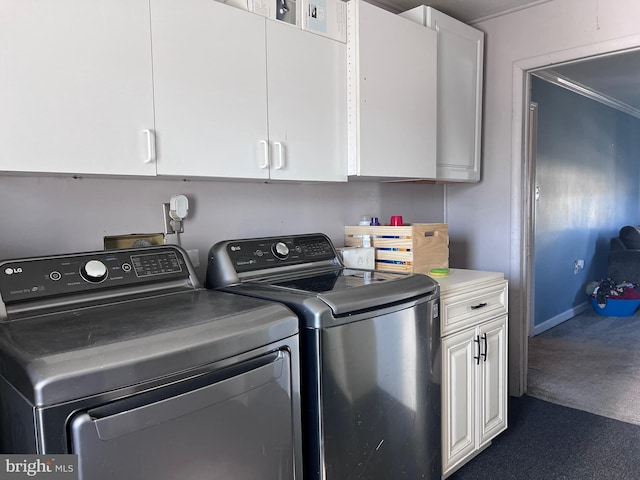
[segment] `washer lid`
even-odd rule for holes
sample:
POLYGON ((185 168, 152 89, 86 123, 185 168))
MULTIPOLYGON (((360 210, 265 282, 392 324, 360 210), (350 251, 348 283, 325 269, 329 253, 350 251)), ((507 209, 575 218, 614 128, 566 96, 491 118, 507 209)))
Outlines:
POLYGON ((298 332, 298 319, 284 306, 260 300, 207 290, 168 294, 22 319, 17 321, 0 324, 0 374, 36 406, 44 406, 97 394, 172 374, 234 356, 294 335, 298 332))
MULTIPOLYGON (((402 302, 418 297, 438 294, 438 284, 428 276, 416 274, 408 274, 339 268, 328 271, 308 272, 304 275, 291 276, 283 278, 264 278, 255 283, 267 284, 273 287, 274 291, 280 290, 315 296, 330 307, 334 315, 338 316, 363 310, 368 310, 402 302)), ((275 292, 272 298, 276 300, 281 300, 280 295, 275 292)))

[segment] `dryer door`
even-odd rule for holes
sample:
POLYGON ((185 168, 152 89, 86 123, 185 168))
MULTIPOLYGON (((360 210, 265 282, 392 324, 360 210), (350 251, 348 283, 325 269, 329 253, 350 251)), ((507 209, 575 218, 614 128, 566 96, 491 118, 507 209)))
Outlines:
POLYGON ((279 351, 217 372, 146 392, 77 414, 70 423, 71 451, 79 455, 79 478, 83 480, 110 480, 115 478, 137 480, 149 479, 162 480, 214 478, 294 479, 294 459, 291 378, 291 360, 288 351, 279 351))

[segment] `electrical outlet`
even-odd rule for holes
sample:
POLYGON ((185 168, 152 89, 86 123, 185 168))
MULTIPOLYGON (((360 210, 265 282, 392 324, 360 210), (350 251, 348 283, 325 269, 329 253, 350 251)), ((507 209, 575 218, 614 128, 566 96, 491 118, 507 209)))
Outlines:
POLYGON ((584 269, 584 259, 578 259, 574 261, 574 275, 576 275, 579 271, 580 270, 584 269))
POLYGON ((168 203, 163 203, 162 206, 163 206, 164 224, 164 231, 165 235, 174 234, 176 233, 171 222, 172 222, 172 219, 169 214, 170 208, 170 204, 168 203))

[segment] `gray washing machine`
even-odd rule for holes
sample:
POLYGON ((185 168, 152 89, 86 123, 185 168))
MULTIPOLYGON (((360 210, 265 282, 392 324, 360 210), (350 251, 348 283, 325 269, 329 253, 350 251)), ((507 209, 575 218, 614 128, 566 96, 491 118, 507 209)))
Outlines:
POLYGON ((277 301, 291 308, 300 317, 303 448, 305 480, 338 480, 441 479, 441 473, 441 367, 439 303, 439 286, 430 276, 347 269, 343 267, 330 240, 323 233, 225 241, 213 246, 209 254, 206 286, 246 296, 277 301))
POLYGON ((298 318, 282 305, 201 288, 184 251, 171 245, 145 248, 22 259, 0 262, 0 446, 2 453, 77 454, 80 480, 122 479, 144 480, 206 479, 302 479, 299 374, 298 318))

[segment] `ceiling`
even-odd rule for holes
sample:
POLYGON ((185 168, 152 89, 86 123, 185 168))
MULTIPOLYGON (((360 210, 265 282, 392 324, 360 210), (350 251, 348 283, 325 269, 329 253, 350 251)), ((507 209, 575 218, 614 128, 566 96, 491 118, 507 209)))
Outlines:
POLYGON ((596 100, 640 118, 640 50, 619 53, 606 55, 545 69, 534 73, 544 79, 596 100))
MULTIPOLYGON (((592 58, 538 71, 534 73, 547 80, 640 118, 640 50, 592 58), (567 82, 558 81, 559 77, 567 82)), ((366 0, 387 10, 397 13, 425 4, 466 23, 470 23, 551 1, 551 0, 385 0, 366 0)))

